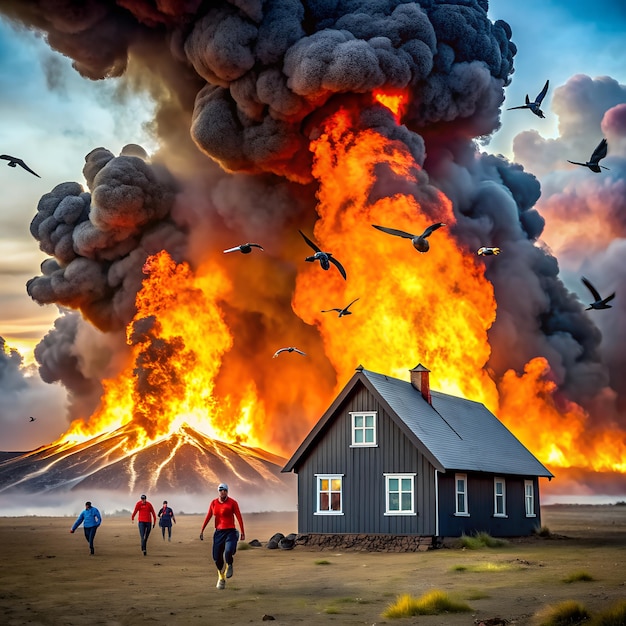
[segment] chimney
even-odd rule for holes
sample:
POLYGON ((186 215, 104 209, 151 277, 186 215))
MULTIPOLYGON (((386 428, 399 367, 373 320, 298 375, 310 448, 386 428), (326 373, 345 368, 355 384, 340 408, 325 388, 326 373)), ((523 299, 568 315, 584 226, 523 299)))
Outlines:
POLYGON ((431 399, 429 376, 430 370, 425 367, 420 362, 417 366, 410 370, 410 382, 417 390, 421 392, 423 398, 430 404, 432 404, 431 399))

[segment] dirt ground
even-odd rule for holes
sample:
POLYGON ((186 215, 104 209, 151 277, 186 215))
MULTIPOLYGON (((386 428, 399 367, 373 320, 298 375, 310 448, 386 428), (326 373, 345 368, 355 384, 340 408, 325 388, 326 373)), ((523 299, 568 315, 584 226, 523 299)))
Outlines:
POLYGON ((144 625, 221 626, 259 623, 273 619, 275 624, 412 624, 457 626, 474 624, 484 618, 505 617, 512 624, 534 624, 533 615, 545 605, 575 598, 593 613, 626 596, 626 506, 576 506, 554 505, 542 509, 542 523, 557 537, 517 539, 504 548, 471 550, 449 547, 427 552, 402 554, 318 551, 297 546, 292 550, 268 550, 264 545, 275 532, 297 532, 296 513, 245 514, 246 536, 235 558, 234 574, 223 591, 215 588, 217 577, 210 555, 212 532, 205 533, 204 543, 198 538, 203 515, 178 515, 171 543, 162 540, 158 526, 150 537, 147 557, 141 554, 137 526, 127 517, 106 517, 96 536, 96 554, 91 557, 81 528, 74 535, 68 532, 75 518, 25 517, 0 517, 0 539, 4 564, 0 576, 0 613, 3 625, 92 625, 119 626, 144 625), (471 613, 386 619, 381 614, 401 593, 417 597, 436 588, 472 606, 471 613), (562 579, 581 570, 593 576, 593 581, 567 583, 562 579), (244 549, 252 539, 258 539, 264 546, 244 549), (470 571, 476 564, 483 564, 486 571, 470 571))

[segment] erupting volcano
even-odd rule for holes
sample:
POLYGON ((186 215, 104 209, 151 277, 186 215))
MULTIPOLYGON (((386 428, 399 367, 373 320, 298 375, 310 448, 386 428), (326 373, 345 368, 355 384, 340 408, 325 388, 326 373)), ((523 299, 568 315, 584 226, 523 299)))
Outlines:
POLYGON ((63 182, 42 198, 30 230, 49 257, 27 288, 35 302, 64 306, 56 325, 35 350, 43 380, 67 386, 71 424, 57 442, 0 466, 0 485, 5 489, 39 490, 105 487, 130 492, 142 485, 199 492, 216 479, 238 484, 237 492, 287 485, 279 470, 358 365, 403 379, 418 361, 432 369, 432 388, 484 403, 556 477, 566 474, 568 490, 586 490, 598 474, 611 477, 619 494, 626 475, 626 387, 604 357, 601 334, 579 300, 560 281, 558 263, 540 239, 545 222, 534 207, 540 192, 536 178, 502 157, 480 153, 474 139, 495 132, 516 52, 507 23, 487 19, 487 1, 414 3, 386 0, 359 8, 351 2, 217 3, 190 2, 165 9, 127 0, 88 15, 70 31, 59 26, 77 16, 67 7, 52 23, 45 18, 46 0, 25 12, 15 3, 14 18, 48 32, 51 45, 74 58, 77 70, 93 79, 123 74, 129 85, 150 83, 158 107, 156 127, 161 148, 150 158, 141 147, 129 143, 117 157, 103 147, 88 153, 83 171, 87 187, 63 182), (342 262, 348 279, 304 260, 311 252, 300 236, 299 229, 342 262), (433 223, 446 224, 429 237, 430 249, 422 255, 407 240, 372 229, 374 223, 417 234, 433 223), (105 36, 103 53, 95 59, 79 42, 104 24, 124 25, 125 37, 105 36), (223 254, 241 241, 258 241, 262 254, 223 254), (273 361, 276 349, 297 345, 306 356, 285 354, 273 361), (323 314, 358 299, 348 316, 323 314), (499 246, 501 255, 481 257, 476 252, 481 246, 499 246))

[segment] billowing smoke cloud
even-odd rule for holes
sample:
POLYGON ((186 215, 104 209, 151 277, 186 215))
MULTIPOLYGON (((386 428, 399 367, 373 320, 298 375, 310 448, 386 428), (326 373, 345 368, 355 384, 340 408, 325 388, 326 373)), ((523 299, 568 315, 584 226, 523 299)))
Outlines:
POLYGON ((35 366, 25 366, 23 358, 17 350, 7 345, 4 338, 0 337, 0 398, 0 438, 3 450, 14 450, 27 451, 32 449, 34 441, 39 445, 44 445, 59 437, 58 422, 53 424, 45 418, 52 412, 62 413, 65 402, 65 393, 62 387, 58 386, 52 390, 38 375, 35 366), (35 417, 35 421, 31 421, 31 417, 35 417))
MULTIPOLYGON (((261 392, 277 387, 254 351, 277 328, 288 328, 311 354, 324 354, 315 330, 293 319, 290 302, 295 276, 293 231, 314 222, 315 191, 309 146, 326 115, 343 105, 360 110, 359 123, 406 145, 423 171, 420 176, 451 198, 457 220, 453 233, 467 250, 495 244, 507 252, 486 269, 498 302, 497 320, 489 334, 492 352, 488 367, 496 382, 511 368, 521 371, 528 360, 541 355, 548 360, 561 391, 601 415, 615 416, 599 398, 613 398, 620 356, 601 353, 602 336, 595 319, 585 313, 578 297, 566 288, 559 275, 559 264, 541 239, 547 213, 534 208, 542 192, 537 177, 551 170, 556 158, 555 146, 530 134, 531 152, 524 158, 519 137, 515 155, 525 168, 499 157, 480 154, 474 140, 497 131, 504 90, 510 81, 516 50, 508 24, 487 19, 487 0, 402 2, 391 0, 320 2, 281 0, 274 2, 160 2, 157 9, 138 0, 81 3, 40 0, 36 2, 4 2, 0 10, 17 21, 45 32, 51 46, 74 59, 77 71, 91 79, 123 75, 130 85, 148 89, 159 104, 154 125, 163 149, 150 162, 137 147, 117 157, 101 147, 88 155, 84 173, 89 191, 74 183, 64 183, 42 198, 31 231, 51 258, 28 286, 29 295, 42 304, 55 302, 75 309, 101 330, 119 332, 131 320, 145 256, 163 249, 195 264, 221 247, 262 236, 276 244, 275 252, 266 254, 260 269, 233 269, 234 296, 226 308, 236 345, 224 361, 231 373, 254 367, 261 392), (376 89, 405 90, 410 99, 401 124, 371 96, 376 89), (272 272, 273 282, 249 279, 255 271, 272 272), (208 159, 199 160, 188 137, 208 159)), ((572 149, 558 155, 562 159, 589 154, 600 137, 591 131, 590 114, 555 90, 554 108, 562 107, 562 134, 572 133, 572 149)), ((79 359, 46 359, 57 339, 70 338, 83 322, 56 330, 38 356, 47 379, 84 384, 85 368, 79 359)), ((268 407, 284 416, 284 429, 274 435, 290 446, 298 443, 309 424, 293 425, 304 398, 287 389, 280 404, 268 407)), ((603 117, 611 147, 625 126, 619 109, 603 117)), ((613 108, 623 101, 622 88, 603 78, 605 99, 613 108)), ((336 381, 323 357, 317 357, 321 383, 330 393, 336 381)), ((604 268, 617 267, 617 251, 603 256, 604 268)), ((597 106, 597 125, 608 109, 597 106)), ((604 278, 597 285, 603 290, 614 288, 604 278)), ((581 102, 589 86, 579 88, 581 102)), ((613 157, 606 164, 619 169, 613 157)))
POLYGON ((605 391, 605 402, 595 405, 593 412, 599 421, 612 420, 624 425, 624 409, 626 405, 626 362, 622 347, 626 338, 622 321, 626 312, 626 276, 623 270, 626 256, 626 86, 608 77, 590 78, 584 75, 577 75, 555 90, 552 107, 559 117, 559 138, 544 139, 536 131, 520 133, 514 140, 515 158, 542 178, 542 195, 537 205, 547 222, 544 239, 559 259, 564 277, 583 302, 589 303, 595 300, 579 279, 585 275, 604 297, 617 292, 612 311, 594 311, 593 322, 603 339, 597 350, 603 369, 602 375, 609 387, 605 391), (608 156, 600 162, 609 169, 597 174, 583 167, 569 164, 567 160, 586 162, 602 138, 608 140, 608 156), (609 400, 612 396, 611 390, 617 393, 614 406, 609 400))

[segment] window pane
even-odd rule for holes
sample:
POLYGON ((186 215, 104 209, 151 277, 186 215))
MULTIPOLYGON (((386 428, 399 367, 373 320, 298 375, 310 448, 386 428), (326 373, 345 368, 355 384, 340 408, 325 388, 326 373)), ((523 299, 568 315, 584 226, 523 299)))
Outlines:
POLYGON ((332 485, 331 487, 332 491, 340 491, 341 489, 341 479, 339 478, 335 478, 333 479, 332 480, 332 485))
POLYGON ((389 496, 389 510, 392 511, 398 511, 399 509, 399 494, 395 493, 390 493, 389 496))
POLYGON ((320 504, 319 508, 321 511, 325 511, 329 510, 329 498, 328 493, 320 493, 320 504))
POLYGON ((365 417, 365 425, 370 428, 374 426, 374 416, 372 415, 368 415, 366 416, 365 417))
POLYGON ((412 510, 412 498, 410 493, 403 493, 402 496, 402 510, 404 511, 408 511, 412 510))
POLYGON ((363 416, 356 415, 355 417, 354 415, 354 424, 356 428, 362 428, 363 426, 363 416))
POLYGON ((463 479, 458 479, 457 482, 457 491, 462 492, 466 491, 465 490, 465 480, 463 479))
POLYGON ((327 491, 329 488, 329 480, 325 478, 321 479, 320 480, 320 491, 327 491))
POLYGON ((496 494, 501 495, 503 494, 503 483, 499 482, 498 481, 495 485, 496 494))
POLYGON ((406 492, 406 491, 410 492, 412 491, 411 484, 412 483, 411 479, 407 478, 403 478, 401 481, 401 490, 406 492))
POLYGON ((354 439, 355 443, 363 443, 363 430, 359 429, 356 429, 354 433, 354 439))
POLYGON ((331 510, 336 511, 340 511, 341 509, 341 495, 338 493, 332 493, 331 496, 331 510))
POLYGON ((373 430, 369 429, 365 431, 365 441, 368 443, 373 443, 374 441, 374 434, 373 430))
POLYGON ((459 493, 458 495, 457 493, 457 506, 458 512, 465 512, 465 496, 463 493, 459 493))
POLYGON ((399 491, 399 480, 396 478, 390 478, 388 483, 389 487, 389 491, 399 491))

